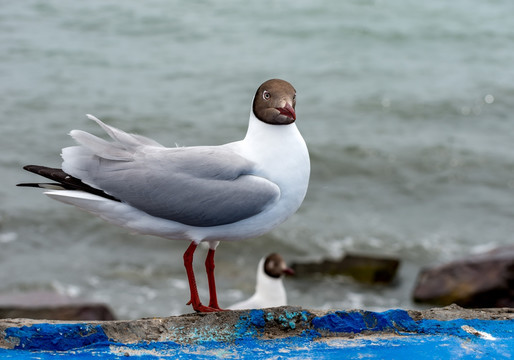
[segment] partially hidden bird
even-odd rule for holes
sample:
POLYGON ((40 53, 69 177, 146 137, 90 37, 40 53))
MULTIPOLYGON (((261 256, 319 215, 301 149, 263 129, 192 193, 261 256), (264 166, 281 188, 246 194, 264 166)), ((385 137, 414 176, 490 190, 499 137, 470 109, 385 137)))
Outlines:
POLYGON ((283 306, 287 306, 287 296, 283 281, 284 275, 293 275, 294 271, 288 267, 282 256, 277 253, 272 253, 260 260, 257 269, 255 292, 250 298, 234 304, 227 308, 231 310, 268 308, 283 306))
POLYGON ((222 311, 218 303, 214 273, 214 253, 220 241, 235 241, 257 237, 270 231, 297 211, 306 195, 310 173, 310 163, 308 149, 295 123, 296 89, 286 81, 273 78, 260 85, 253 98, 246 136, 241 140, 217 146, 166 147, 147 137, 128 133, 108 125, 91 115, 86 115, 107 133, 111 142, 81 130, 71 130, 70 135, 79 145, 63 148, 61 169, 28 164, 24 169, 50 179, 52 183, 26 183, 17 185, 43 188, 46 195, 53 199, 79 207, 109 222, 142 234, 153 235, 169 239, 191 241, 183 257, 190 290, 190 304, 196 312, 222 311), (210 299, 208 305, 203 305, 199 298, 193 267, 193 255, 200 242, 208 242, 209 248, 205 263, 210 299))

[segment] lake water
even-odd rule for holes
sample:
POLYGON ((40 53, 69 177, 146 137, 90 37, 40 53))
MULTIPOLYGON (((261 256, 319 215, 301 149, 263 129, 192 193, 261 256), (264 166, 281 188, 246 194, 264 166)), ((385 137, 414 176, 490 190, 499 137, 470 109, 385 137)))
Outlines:
MULTIPOLYGON (((397 281, 391 286, 372 287, 356 284, 344 278, 287 278, 289 304, 315 308, 362 308, 374 310, 419 307, 410 300, 418 269, 514 242, 514 136, 512 115, 514 108, 514 1, 429 1, 266 1, 253 2, 221 1, 86 1, 1 1, 0 26, 0 295, 41 289, 107 302, 121 319, 187 313, 188 288, 181 257, 188 243, 129 234, 88 214, 44 197, 38 190, 14 187, 16 183, 37 180, 20 168, 27 163, 60 167, 60 148, 73 144, 68 131, 78 128, 100 135, 102 131, 84 116, 88 112, 116 127, 149 136, 168 146, 220 144, 244 137, 252 97, 260 82, 276 77, 290 81, 297 90, 297 124, 309 147, 313 166, 308 196, 297 214, 265 237, 238 243, 223 243, 218 247, 216 272, 221 307, 252 294, 257 262, 270 252, 280 252, 288 262, 319 260, 349 252, 398 257, 403 261, 397 281)), ((197 275, 202 298, 208 294, 203 267, 204 249, 197 252, 197 275)))

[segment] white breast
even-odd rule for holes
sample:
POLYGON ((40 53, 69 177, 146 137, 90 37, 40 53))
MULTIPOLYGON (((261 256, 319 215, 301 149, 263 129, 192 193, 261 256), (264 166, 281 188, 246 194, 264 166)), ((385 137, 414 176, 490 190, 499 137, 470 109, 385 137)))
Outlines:
POLYGON ((298 208, 305 197, 308 185, 310 172, 310 161, 307 147, 303 138, 294 123, 287 125, 270 125, 258 120, 252 113, 250 117, 249 127, 245 139, 239 142, 241 155, 251 160, 257 165, 256 174, 264 177, 276 183, 281 188, 281 197, 285 202, 290 202, 298 208))
POLYGON ((251 112, 248 131, 243 140, 223 145, 255 163, 255 175, 261 176, 275 183, 279 187, 281 192, 279 200, 268 209, 257 215, 245 220, 234 223, 207 229, 197 228, 187 233, 193 238, 208 240, 239 240, 245 238, 252 238, 266 233, 284 221, 297 211, 304 199, 307 191, 310 172, 310 162, 307 147, 303 138, 294 123, 287 125, 272 125, 264 123, 257 119, 251 112))

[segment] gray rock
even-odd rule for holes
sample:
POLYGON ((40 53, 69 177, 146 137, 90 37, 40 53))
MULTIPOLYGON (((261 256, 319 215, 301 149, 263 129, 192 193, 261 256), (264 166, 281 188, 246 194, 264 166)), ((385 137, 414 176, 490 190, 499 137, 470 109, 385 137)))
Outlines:
POLYGON ((32 319, 65 320, 88 321, 95 320, 114 320, 115 316, 109 307, 106 305, 69 297, 50 292, 27 292, 25 293, 16 293, 0 296, 0 318, 28 318, 32 319))
POLYGON ((413 295, 414 300, 418 302, 429 303, 444 306, 454 303, 464 307, 476 308, 485 307, 514 307, 514 246, 506 246, 489 252, 464 259, 422 270, 419 274, 413 295))
POLYGON ((293 263, 292 268, 297 276, 309 276, 314 274, 335 275, 342 275, 351 277, 357 281, 370 284, 378 283, 385 284, 392 282, 395 277, 400 264, 398 259, 374 256, 351 254, 347 254, 339 260, 324 260, 320 262, 302 263, 293 263))

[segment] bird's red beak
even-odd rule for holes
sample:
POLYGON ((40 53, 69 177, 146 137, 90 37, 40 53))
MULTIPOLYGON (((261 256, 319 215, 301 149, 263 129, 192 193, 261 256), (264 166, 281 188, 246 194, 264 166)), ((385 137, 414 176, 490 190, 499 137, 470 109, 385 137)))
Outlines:
POLYGON ((281 108, 276 108, 280 113, 281 114, 293 119, 294 120, 296 120, 296 116, 294 108, 288 103, 286 102, 285 106, 281 108))
POLYGON ((294 270, 288 267, 287 267, 283 270, 283 274, 287 275, 291 275, 291 276, 295 275, 295 274, 294 270))

